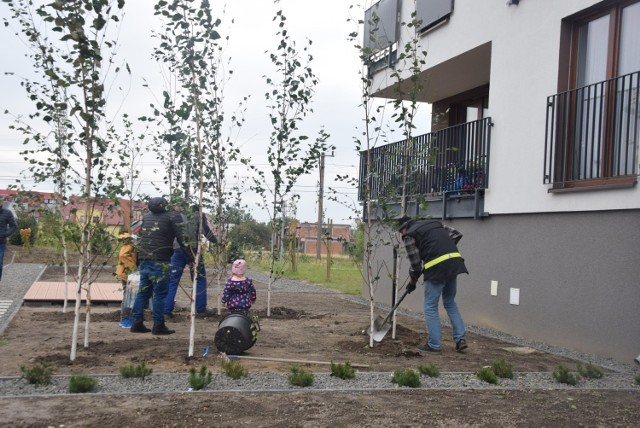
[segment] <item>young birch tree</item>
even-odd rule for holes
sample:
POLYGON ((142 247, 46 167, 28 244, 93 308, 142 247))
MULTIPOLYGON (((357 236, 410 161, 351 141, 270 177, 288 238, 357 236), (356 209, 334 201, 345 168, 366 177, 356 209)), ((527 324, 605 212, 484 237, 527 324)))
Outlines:
POLYGON ((280 7, 273 20, 277 23, 279 42, 275 51, 269 53, 271 61, 275 68, 275 77, 265 77, 268 89, 265 93, 265 98, 268 104, 270 124, 272 128, 267 153, 272 183, 267 184, 267 173, 252 166, 257 175, 253 188, 262 197, 263 205, 269 213, 271 230, 270 263, 267 299, 267 317, 271 312, 271 288, 278 274, 276 263, 279 259, 277 244, 279 230, 284 226, 284 206, 292 197, 292 189, 299 178, 308 173, 318 164, 321 153, 330 149, 326 142, 330 136, 322 128, 313 142, 308 142, 308 137, 300 133, 299 127, 304 118, 312 111, 310 104, 318 81, 310 65, 313 58, 309 51, 312 41, 299 52, 287 29, 286 16, 280 7))
MULTIPOLYGON (((229 131, 225 136, 224 86, 232 72, 225 67, 224 47, 228 38, 222 39, 218 31, 222 21, 215 16, 209 0, 175 0, 157 2, 155 10, 164 20, 165 31, 159 35, 160 43, 154 54, 157 59, 165 64, 171 74, 176 76, 176 87, 172 97, 166 90, 163 110, 155 109, 155 115, 165 119, 171 132, 163 135, 165 141, 172 143, 169 150, 173 152, 175 163, 187 165, 181 180, 181 192, 186 200, 196 201, 200 210, 189 215, 197 215, 199 220, 198 231, 203 229, 203 207, 209 207, 214 209, 220 243, 215 271, 218 282, 218 312, 220 313, 219 296, 221 292, 220 273, 226 274, 226 258, 223 251, 226 247, 225 216, 232 195, 226 186, 226 174, 229 162, 236 159, 239 153, 232 137, 233 130, 242 125, 244 108, 242 101, 239 107, 241 114, 229 115, 229 131)), ((195 293, 191 294, 191 323, 189 356, 193 355, 195 331, 195 293)), ((196 263, 200 263, 203 248, 199 238, 194 243, 196 263)), ((168 176, 178 177, 174 165, 170 165, 168 176)), ((193 276, 193 290, 196 290, 197 275, 193 276)))
MULTIPOLYGON (((416 5, 414 0, 410 22, 402 22, 401 27, 407 35, 407 41, 403 46, 399 46, 398 64, 390 74, 395 83, 394 90, 396 98, 393 102, 394 112, 392 117, 399 126, 405 140, 400 149, 400 164, 401 188, 399 193, 400 201, 400 211, 398 215, 401 218, 407 214, 408 197, 417 195, 411 192, 414 176, 411 169, 416 165, 417 158, 426 154, 415 153, 414 140, 415 120, 419 105, 418 96, 423 88, 419 75, 426 60, 427 52, 419 50, 419 36, 418 31, 421 21, 416 18, 416 5)), ((395 273, 400 271, 404 257, 399 249, 403 247, 399 244, 393 244, 396 248, 395 255, 395 273)), ((396 338, 396 313, 394 311, 392 325, 392 338, 396 338)), ((399 286, 398 281, 393 285, 398 296, 399 286)))
POLYGON ((70 359, 75 361, 82 289, 86 291, 85 348, 89 343, 90 303, 90 288, 92 281, 92 265, 96 258, 92 251, 92 240, 99 225, 93 222, 94 217, 102 217, 96 210, 96 201, 101 197, 111 197, 118 186, 107 183, 107 155, 110 143, 100 136, 100 129, 104 126, 106 103, 104 81, 113 63, 116 44, 111 38, 114 34, 110 26, 119 23, 124 0, 78 0, 56 1, 38 6, 27 0, 3 1, 13 13, 12 20, 19 23, 21 32, 31 52, 34 70, 41 80, 30 81, 24 78, 23 85, 37 110, 29 119, 45 122, 45 127, 55 123, 65 131, 59 133, 57 144, 53 145, 38 132, 28 133, 26 143, 35 144, 36 148, 25 152, 31 160, 54 153, 54 159, 66 158, 67 162, 49 163, 35 160, 36 169, 44 178, 52 177, 58 186, 79 186, 84 207, 78 229, 80 234, 78 245, 79 256, 76 283, 76 300, 70 359))
MULTIPOLYGON (((385 35, 374 5, 368 25, 369 33, 363 35, 370 40, 360 46, 358 31, 349 35, 359 52, 363 67, 361 74, 364 127, 361 137, 356 139, 356 150, 364 150, 364 156, 361 160, 361 174, 365 181, 358 183, 364 206, 365 234, 363 272, 364 281, 369 291, 370 305, 370 331, 374 331, 375 288, 381 273, 391 276, 395 297, 399 292, 398 273, 401 269, 400 245, 397 240, 395 218, 404 216, 407 212, 407 205, 413 173, 409 170, 415 157, 413 146, 414 119, 418 108, 417 95, 421 89, 418 77, 426 52, 418 52, 417 23, 414 12, 410 23, 401 23, 401 28, 414 32, 405 45, 385 45, 380 41, 395 40, 395 35, 385 35), (398 56, 390 74, 395 82, 394 89, 398 98, 392 102, 394 109, 392 116, 393 122, 397 123, 405 139, 403 142, 377 147, 379 139, 388 144, 388 137, 383 133, 378 116, 385 110, 383 105, 373 108, 375 103, 372 97, 372 79, 380 60, 387 60, 393 49, 398 56), (390 270, 384 263, 374 266, 375 254, 378 247, 393 245, 393 265, 390 270), (381 165, 379 160, 387 158, 395 160, 389 164, 381 165), (399 203, 399 213, 389 208, 399 203), (409 85, 400 82, 408 75, 409 85), (375 180, 376 188, 371 187, 375 180), (383 180, 385 176, 393 179, 383 180), (388 170, 392 165, 394 170, 388 170)), ((395 337, 396 319, 394 311, 392 323, 392 336, 395 337)), ((370 346, 374 346, 373 335, 370 335, 370 346)), ((360 25, 366 24, 361 20, 360 25)))

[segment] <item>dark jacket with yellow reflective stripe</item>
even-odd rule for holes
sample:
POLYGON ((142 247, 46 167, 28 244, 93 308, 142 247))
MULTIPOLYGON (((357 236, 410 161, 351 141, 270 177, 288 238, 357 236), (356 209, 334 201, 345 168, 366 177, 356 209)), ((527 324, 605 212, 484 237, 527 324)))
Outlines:
MULTIPOLYGON (((443 226, 441 222, 436 220, 413 220, 408 223, 408 227, 404 234, 413 237, 423 263, 426 264, 435 259, 446 254, 457 253, 459 252, 453 240, 450 238, 449 233, 443 226)), ((446 279, 464 273, 468 273, 463 257, 453 257, 444 260, 423 271, 424 279, 438 281, 446 279)))

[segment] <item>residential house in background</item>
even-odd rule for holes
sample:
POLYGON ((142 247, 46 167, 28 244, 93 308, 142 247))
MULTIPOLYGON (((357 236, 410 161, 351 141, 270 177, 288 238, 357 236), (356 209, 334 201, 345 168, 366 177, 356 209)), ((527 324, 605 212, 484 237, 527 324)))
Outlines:
MULTIPOLYGON (((97 199, 92 215, 92 222, 105 224, 111 234, 118 235, 122 229, 130 229, 130 220, 135 221, 141 219, 148 205, 143 202, 131 201, 121 198, 117 202, 107 199, 97 199)), ((58 209, 56 195, 52 193, 31 191, 20 191, 0 189, 0 198, 11 203, 13 210, 17 212, 28 212, 37 219, 41 217, 43 210, 54 211, 58 209)), ((65 219, 78 222, 83 222, 86 209, 86 205, 80 197, 72 196, 69 201, 62 209, 62 214, 65 219)))
MULTIPOLYGON (((432 116, 415 119, 431 122, 431 133, 369 149, 361 154, 360 201, 378 201, 373 212, 376 220, 383 216, 379 202, 387 199, 386 207, 400 214, 400 196, 391 190, 407 179, 405 207, 410 216, 440 218, 465 234, 459 246, 470 273, 458 278, 458 302, 466 323, 630 363, 640 350, 640 248, 640 191, 638 187, 640 124, 640 0, 515 0, 490 2, 473 0, 381 0, 366 12, 364 45, 374 51, 369 73, 373 81, 372 96, 394 99, 410 91, 409 66, 399 59, 415 31, 401 24, 411 21, 413 12, 421 22, 415 35, 419 51, 427 50, 427 56, 416 75, 421 86, 415 94, 419 102, 432 104, 432 116)), ((388 303, 392 300, 390 279, 382 277, 374 299, 388 303)), ((422 297, 420 292, 406 304, 421 312, 422 297)), ((380 252, 375 263, 390 263, 392 250, 380 252)), ((400 284, 407 273, 407 262, 400 273, 400 284)))
MULTIPOLYGON (((320 253, 323 257, 327 255, 327 243, 330 242, 331 254, 334 255, 346 254, 346 243, 349 243, 351 239, 351 227, 347 224, 322 224, 322 241, 320 245, 320 253), (331 239, 328 241, 329 233, 331 239)), ((317 253, 318 237, 318 223, 312 223, 304 222, 297 225, 298 248, 300 252, 314 257, 317 253)))

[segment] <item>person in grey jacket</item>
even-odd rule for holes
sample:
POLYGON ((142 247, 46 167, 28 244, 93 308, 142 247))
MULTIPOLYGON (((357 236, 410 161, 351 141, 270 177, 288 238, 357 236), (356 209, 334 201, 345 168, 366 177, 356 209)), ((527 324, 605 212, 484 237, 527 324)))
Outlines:
POLYGON ((12 212, 8 209, 5 209, 0 202, 0 281, 2 278, 3 264, 4 254, 6 246, 7 238, 16 231, 17 227, 15 219, 12 212))
MULTIPOLYGON (((169 335, 176 331, 166 328, 164 316, 164 307, 168 289, 170 270, 170 260, 173 253, 173 242, 175 238, 187 255, 191 254, 186 245, 184 235, 182 219, 175 212, 167 210, 168 204, 167 200, 161 197, 153 197, 148 204, 149 212, 143 217, 142 224, 138 237, 138 260, 140 276, 139 290, 134 303, 132 316, 133 322, 130 331, 136 333, 146 333, 150 331, 155 335, 169 335), (149 329, 144 324, 144 305, 153 296, 153 328, 149 329)), ((188 263, 193 263, 192 256, 188 263)))

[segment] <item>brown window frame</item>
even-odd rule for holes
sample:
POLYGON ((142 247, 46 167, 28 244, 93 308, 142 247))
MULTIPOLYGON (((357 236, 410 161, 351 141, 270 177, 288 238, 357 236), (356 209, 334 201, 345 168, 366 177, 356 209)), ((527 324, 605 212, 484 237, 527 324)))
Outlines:
MULTIPOLYGON (((605 80, 618 77, 622 9, 633 4, 640 2, 640 0, 614 0, 600 3, 565 19, 563 23, 563 30, 561 34, 560 63, 560 69, 558 86, 559 92, 577 89, 578 69, 578 34, 582 26, 592 21, 607 15, 611 16, 609 22, 606 73, 605 80)), ((601 178, 567 181, 555 184, 552 191, 582 190, 626 187, 633 186, 638 180, 634 177, 605 177, 601 178)), ((605 116, 603 136, 603 152, 599 154, 602 160, 603 176, 610 174, 613 145, 613 112, 614 106, 608 101, 605 106, 605 116)), ((565 163, 570 167, 572 160, 572 156, 567 156, 565 163)), ((570 141, 574 141, 571 136, 570 141)))

